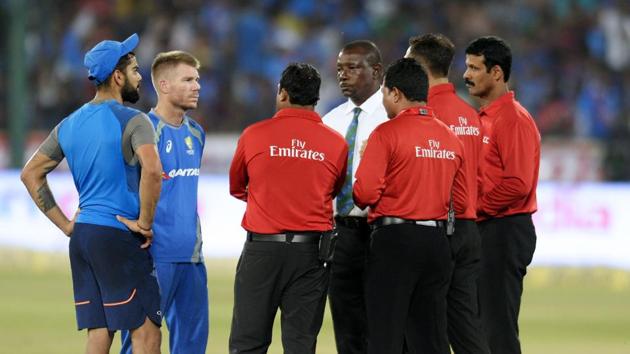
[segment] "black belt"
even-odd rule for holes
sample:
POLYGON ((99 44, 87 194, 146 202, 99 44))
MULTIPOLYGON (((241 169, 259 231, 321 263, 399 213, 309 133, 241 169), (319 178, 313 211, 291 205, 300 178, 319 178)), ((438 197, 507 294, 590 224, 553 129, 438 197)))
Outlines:
POLYGON ((338 215, 334 217, 336 224, 346 226, 344 227, 355 229, 359 229, 364 228, 368 226, 367 221, 367 217, 346 216, 342 216, 338 215))
POLYGON ((404 219, 396 217, 391 217, 385 216, 387 217, 381 217, 373 221, 371 225, 376 227, 383 226, 401 224, 412 224, 433 227, 445 227, 445 222, 442 220, 414 220, 404 219))
POLYGON ((310 233, 306 232, 300 233, 292 233, 268 234, 263 234, 248 232, 247 235, 247 241, 252 242, 274 242, 297 243, 312 243, 314 244, 319 243, 322 233, 310 233))

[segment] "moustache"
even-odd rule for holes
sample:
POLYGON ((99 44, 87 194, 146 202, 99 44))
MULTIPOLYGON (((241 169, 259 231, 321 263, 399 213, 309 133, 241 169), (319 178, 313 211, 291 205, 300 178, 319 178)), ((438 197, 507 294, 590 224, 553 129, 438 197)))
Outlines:
POLYGON ((465 84, 472 86, 475 86, 475 84, 471 81, 467 79, 464 79, 465 84))

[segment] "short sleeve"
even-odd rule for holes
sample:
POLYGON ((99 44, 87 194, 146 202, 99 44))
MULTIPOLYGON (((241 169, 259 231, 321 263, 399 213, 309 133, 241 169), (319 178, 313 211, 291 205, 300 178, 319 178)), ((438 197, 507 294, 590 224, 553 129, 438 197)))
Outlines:
POLYGON ((148 117, 144 114, 139 114, 130 120, 125 130, 129 130, 130 139, 131 145, 134 151, 141 145, 150 144, 156 144, 156 136, 154 128, 148 117))
POLYGON ((38 150, 41 153, 47 156, 51 159, 60 162, 65 156, 61 147, 59 143, 58 136, 59 125, 57 125, 50 133, 48 136, 40 146, 38 150))
POLYGON ((135 155, 135 152, 138 147, 147 144, 156 144, 156 134, 153 126, 147 115, 143 113, 140 113, 129 120, 123 131, 122 140, 122 148, 124 157, 126 162, 133 165, 137 162, 135 155))

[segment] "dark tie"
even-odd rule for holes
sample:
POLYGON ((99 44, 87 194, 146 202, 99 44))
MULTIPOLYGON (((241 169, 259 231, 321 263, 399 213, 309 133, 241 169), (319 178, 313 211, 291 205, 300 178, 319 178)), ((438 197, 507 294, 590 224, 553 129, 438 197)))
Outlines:
POLYGON ((353 118, 347 130, 345 137, 348 144, 348 154, 346 178, 343 186, 337 197, 336 205, 337 207, 337 213, 342 216, 347 216, 353 208, 354 204, 352 196, 352 176, 354 152, 358 122, 358 118, 362 110, 358 106, 353 109, 354 114, 353 118))

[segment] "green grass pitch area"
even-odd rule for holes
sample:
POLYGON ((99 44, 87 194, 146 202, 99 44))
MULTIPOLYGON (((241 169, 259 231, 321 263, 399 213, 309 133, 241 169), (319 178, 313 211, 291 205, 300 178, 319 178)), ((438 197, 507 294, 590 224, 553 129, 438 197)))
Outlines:
MULTIPOLYGON (((574 354, 630 354, 630 272, 597 268, 582 269, 568 268, 531 268, 526 279, 525 291, 521 312, 521 340, 524 353, 533 354, 569 353, 574 354)), ((28 354, 84 353, 85 332, 76 332, 69 265, 66 255, 0 249, 0 352, 28 354)), ((207 353, 226 353, 231 317, 233 279, 236 260, 207 260, 210 297, 211 327, 207 353)), ((327 310, 325 321, 319 337, 317 354, 335 354, 331 319, 327 310)), ((274 342, 268 353, 282 353, 278 319, 274 331, 274 342)), ((111 353, 117 353, 120 347, 117 334, 111 353)), ((168 353, 167 345, 168 339, 166 334, 163 339, 163 353, 168 353)))

